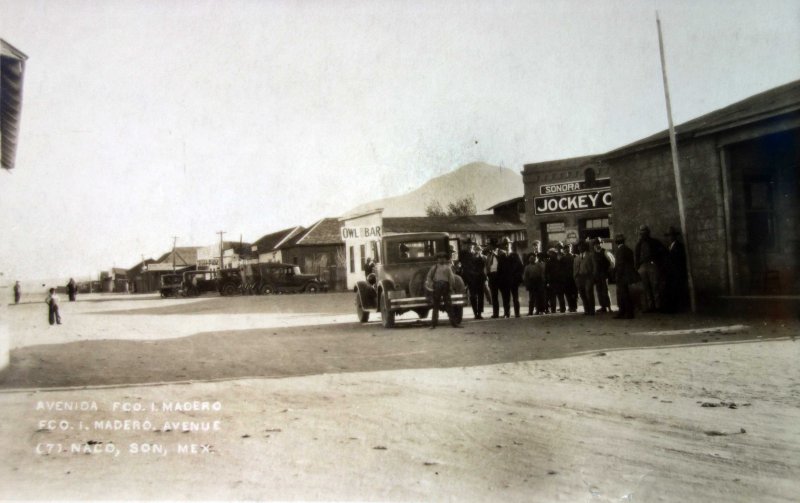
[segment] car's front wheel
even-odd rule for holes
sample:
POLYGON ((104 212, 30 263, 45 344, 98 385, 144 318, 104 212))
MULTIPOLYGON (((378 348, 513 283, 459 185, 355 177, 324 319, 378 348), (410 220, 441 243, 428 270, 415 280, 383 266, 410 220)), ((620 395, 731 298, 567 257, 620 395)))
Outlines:
POLYGON ((272 285, 268 284, 265 284, 261 286, 259 290, 259 294, 264 295, 269 295, 274 293, 274 289, 272 285))
POLYGON ((319 290, 319 285, 316 283, 310 283, 305 287, 304 291, 307 293, 317 293, 319 290))

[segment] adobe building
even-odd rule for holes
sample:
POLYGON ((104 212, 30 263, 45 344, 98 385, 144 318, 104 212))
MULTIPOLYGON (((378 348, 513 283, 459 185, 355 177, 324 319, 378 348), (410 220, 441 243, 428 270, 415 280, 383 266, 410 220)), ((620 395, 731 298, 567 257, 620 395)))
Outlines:
POLYGON ((355 288, 356 282, 364 278, 364 264, 368 257, 380 263, 380 240, 383 235, 424 232, 447 232, 450 236, 455 250, 457 240, 463 241, 470 239, 482 246, 488 244, 489 240, 505 237, 518 244, 518 252, 523 253, 527 245, 525 224, 518 218, 509 219, 508 215, 494 214, 459 216, 412 217, 383 217, 383 209, 379 209, 341 218, 341 237, 344 243, 347 290, 355 288))
POLYGON ((345 256, 344 243, 341 233, 341 223, 338 218, 324 218, 279 244, 278 248, 283 262, 300 266, 301 270, 304 274, 315 274, 328 283, 330 290, 341 290, 345 288, 345 256))
MULTIPOLYGON (((734 296, 797 296, 800 292, 800 276, 797 271, 800 254, 800 81, 795 81, 754 96, 677 126, 676 131, 686 219, 686 240, 699 306, 734 296)), ((663 240, 669 226, 681 228, 668 131, 662 132, 602 155, 526 165, 523 172, 530 236, 569 240, 600 233, 605 237, 624 232, 630 246, 635 246, 639 224, 648 224, 653 236, 663 240), (608 178, 608 186, 591 189, 580 183, 589 181, 592 175, 596 183, 608 178), (556 199, 545 199, 547 190, 557 191, 556 199), (566 234, 559 234, 562 222, 566 234)))

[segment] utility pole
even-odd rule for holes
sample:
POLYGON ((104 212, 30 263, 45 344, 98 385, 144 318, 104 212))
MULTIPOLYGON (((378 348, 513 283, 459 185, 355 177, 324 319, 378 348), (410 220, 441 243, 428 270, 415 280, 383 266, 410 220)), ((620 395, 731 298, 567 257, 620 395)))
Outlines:
POLYGON ((220 235, 220 258, 219 269, 222 270, 223 266, 223 235, 227 232, 223 231, 216 231, 218 232, 216 233, 220 235))
POLYGON ((656 10, 656 17, 662 73, 668 119, 670 143, 673 166, 681 227, 685 248, 689 294, 691 310, 694 314, 696 311, 696 299, 691 265, 689 241, 687 232, 685 210, 682 192, 681 174, 680 171, 676 137, 672 117, 671 106, 666 67, 663 40, 660 19, 656 10))

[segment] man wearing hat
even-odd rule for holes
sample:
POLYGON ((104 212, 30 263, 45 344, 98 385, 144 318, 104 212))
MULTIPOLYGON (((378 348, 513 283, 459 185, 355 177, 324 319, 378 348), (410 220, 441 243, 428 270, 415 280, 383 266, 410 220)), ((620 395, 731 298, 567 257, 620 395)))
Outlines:
POLYGON ((470 302, 475 319, 482 319, 483 306, 484 300, 484 286, 486 281, 485 262, 481 255, 477 245, 472 239, 465 241, 465 248, 461 258, 462 272, 462 276, 467 286, 470 302))
POLYGON ((617 234, 614 239, 616 245, 614 274, 615 276, 617 296, 618 312, 615 318, 622 319, 630 319, 634 318, 634 307, 630 287, 634 283, 640 281, 639 275, 634 266, 634 257, 633 252, 625 243, 625 236, 622 234, 617 234))
POLYGON ((486 271, 491 297, 493 313, 491 318, 499 318, 499 312, 500 274, 499 276, 500 267, 500 263, 504 261, 505 257, 505 252, 498 247, 496 238, 491 238, 489 242, 489 248, 484 252, 486 256, 486 271))
POLYGON ((639 240, 636 245, 634 255, 635 267, 641 277, 644 294, 644 312, 653 312, 662 309, 662 298, 663 282, 662 271, 665 259, 666 249, 660 241, 650 236, 650 228, 644 224, 639 227, 639 240))
POLYGON ((685 247, 678 239, 681 232, 671 225, 665 235, 669 243, 667 249, 665 272, 665 289, 664 310, 668 312, 678 312, 686 307, 688 298, 688 274, 686 260, 685 247))
POLYGON ((456 286, 455 274, 450 263, 450 253, 442 251, 436 254, 437 264, 431 267, 426 278, 426 287, 431 284, 433 301, 431 329, 435 329, 438 323, 439 310, 443 305, 450 317, 451 302, 450 293, 456 286))

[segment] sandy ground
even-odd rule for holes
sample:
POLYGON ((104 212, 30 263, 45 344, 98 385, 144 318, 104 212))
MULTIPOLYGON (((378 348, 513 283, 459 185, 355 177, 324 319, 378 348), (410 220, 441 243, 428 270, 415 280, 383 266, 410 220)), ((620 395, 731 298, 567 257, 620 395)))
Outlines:
POLYGON ((354 323, 350 296, 335 295, 183 300, 97 295, 64 306, 64 326, 49 327, 39 298, 7 309, 12 348, 11 367, 0 390, 0 499, 145 499, 635 501, 796 501, 800 488, 800 372, 797 322, 653 316, 630 321, 562 315, 504 320, 466 321, 461 329, 442 327, 433 332, 410 316, 394 331, 354 323))

